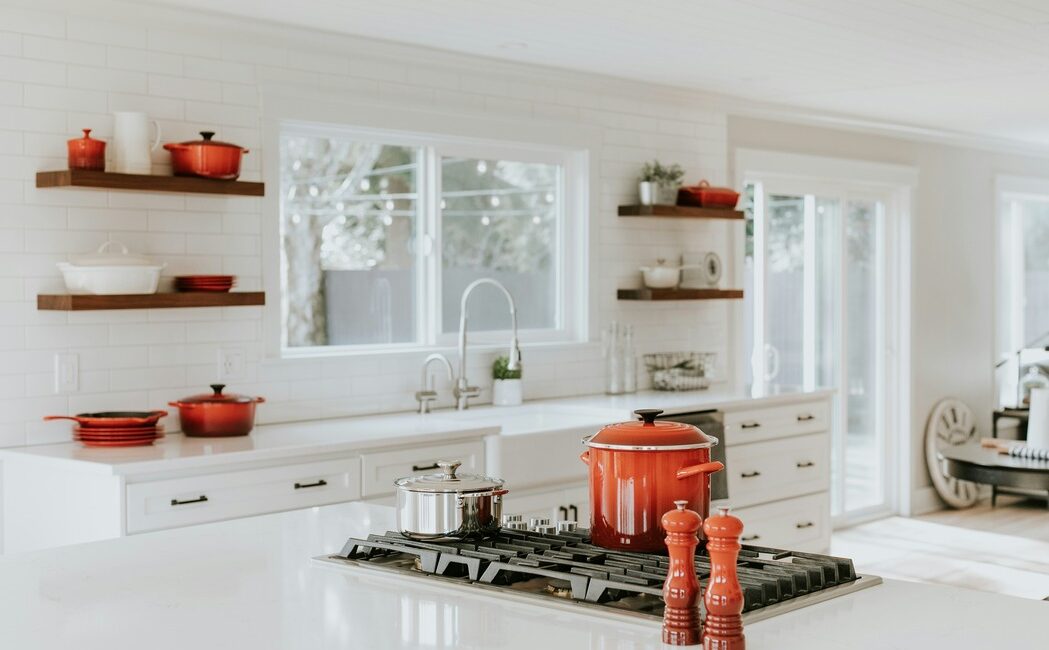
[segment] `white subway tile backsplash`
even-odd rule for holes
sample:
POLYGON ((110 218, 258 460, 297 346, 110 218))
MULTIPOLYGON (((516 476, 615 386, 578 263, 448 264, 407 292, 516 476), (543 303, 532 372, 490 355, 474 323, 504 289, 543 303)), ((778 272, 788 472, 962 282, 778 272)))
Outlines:
MULTIPOLYGON (((121 111, 142 111, 147 113, 155 119, 161 119, 182 120, 186 113, 186 102, 180 99, 157 97, 141 94, 114 93, 110 92, 108 105, 110 112, 121 111)), ((140 91, 132 91, 146 93, 145 87, 140 91)), ((139 73, 127 73, 131 74, 141 74, 139 73)))
POLYGON ((214 124, 247 127, 256 127, 259 122, 259 110, 255 107, 240 106, 211 102, 187 101, 185 108, 185 119, 192 121, 199 121, 214 124))
POLYGON ((136 48, 121 47, 112 45, 107 47, 106 54, 106 65, 113 69, 176 75, 183 73, 183 57, 176 55, 136 48))
POLYGON ((104 45, 80 41, 30 35, 25 35, 22 42, 22 54, 25 58, 84 65, 106 65, 106 49, 104 45))
POLYGON ((223 101, 221 83, 214 81, 202 80, 170 75, 150 74, 148 81, 149 94, 158 96, 178 98, 188 100, 194 100, 218 102, 223 101))
POLYGON ((5 80, 10 81, 62 85, 66 84, 66 64, 35 60, 9 56, 0 56, 0 68, 3 72, 5 80))
POLYGON ((186 212, 180 212, 164 210, 150 210, 148 218, 149 230, 160 232, 220 232, 222 225, 221 215, 216 213, 186 212))

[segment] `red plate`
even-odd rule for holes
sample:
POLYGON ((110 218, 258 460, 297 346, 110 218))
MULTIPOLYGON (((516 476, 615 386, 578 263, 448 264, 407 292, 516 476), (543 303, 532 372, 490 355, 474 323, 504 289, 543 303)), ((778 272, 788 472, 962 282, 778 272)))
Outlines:
POLYGON ((217 287, 213 288, 203 287, 178 287, 179 292, 230 292, 233 287, 217 287))
POLYGON ((79 440, 80 443, 87 447, 122 447, 145 446, 151 446, 156 438, 149 438, 143 440, 97 441, 79 440))
POLYGON ((161 431, 155 432, 141 433, 125 435, 117 434, 74 433, 72 437, 79 439, 95 439, 120 440, 161 437, 165 434, 161 431))
POLYGON ((135 427, 114 428, 104 427, 92 427, 88 428, 75 426, 73 428, 74 433, 94 435, 96 434, 105 435, 130 435, 151 434, 164 431, 162 426, 135 427))

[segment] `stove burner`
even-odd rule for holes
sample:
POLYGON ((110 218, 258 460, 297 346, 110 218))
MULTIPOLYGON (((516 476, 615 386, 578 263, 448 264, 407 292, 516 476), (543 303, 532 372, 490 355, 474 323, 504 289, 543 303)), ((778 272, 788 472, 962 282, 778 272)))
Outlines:
MULTIPOLYGON (((661 617, 663 610, 662 588, 669 564, 666 555, 614 551, 591 545, 587 529, 544 533, 503 527, 495 537, 479 541, 443 542, 418 542, 393 532, 361 539, 349 539, 339 553, 327 559, 337 562, 347 562, 416 575, 430 576, 495 589, 625 611, 649 617, 661 617)), ((744 595, 744 613, 756 612, 777 604, 816 602, 841 592, 840 586, 852 590, 879 583, 878 578, 857 576, 851 559, 747 545, 739 553, 737 568, 744 595)), ((702 549, 696 556, 697 575, 704 584, 710 575, 710 560, 702 549)))

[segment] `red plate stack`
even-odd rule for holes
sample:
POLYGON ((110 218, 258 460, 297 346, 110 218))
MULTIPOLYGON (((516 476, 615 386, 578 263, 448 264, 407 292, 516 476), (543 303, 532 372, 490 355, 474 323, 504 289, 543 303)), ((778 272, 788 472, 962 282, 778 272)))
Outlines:
POLYGON ((163 437, 163 428, 160 424, 151 426, 110 428, 73 426, 73 438, 88 447, 123 447, 152 445, 154 441, 163 437))
POLYGON ((235 284, 235 276, 229 275, 192 275, 190 276, 177 276, 175 279, 175 285, 177 290, 183 292, 196 292, 200 291, 213 292, 229 292, 235 284))

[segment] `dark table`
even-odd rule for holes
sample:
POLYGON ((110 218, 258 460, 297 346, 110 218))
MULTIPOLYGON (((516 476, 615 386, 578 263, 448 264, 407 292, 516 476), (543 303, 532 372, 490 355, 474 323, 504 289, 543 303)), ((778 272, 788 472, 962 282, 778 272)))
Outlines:
POLYGON ((941 450, 938 454, 947 475, 963 480, 1000 487, 1018 488, 1043 491, 1047 492, 1047 507, 1049 507, 1049 461, 1015 457, 1005 454, 1000 454, 996 450, 983 448, 977 444, 964 444, 941 450))

